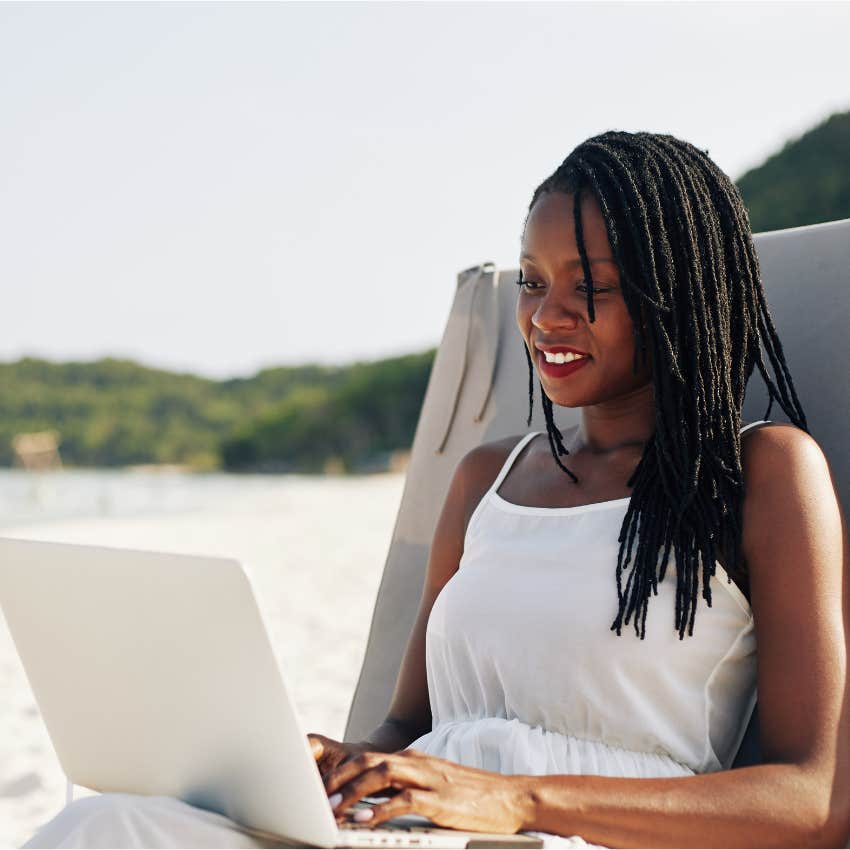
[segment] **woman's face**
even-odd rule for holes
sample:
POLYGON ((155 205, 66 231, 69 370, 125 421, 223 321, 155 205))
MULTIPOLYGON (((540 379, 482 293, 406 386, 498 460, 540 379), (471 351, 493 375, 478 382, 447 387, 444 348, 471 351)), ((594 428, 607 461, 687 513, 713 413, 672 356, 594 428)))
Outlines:
POLYGON ((587 291, 575 234, 572 195, 554 191, 540 197, 530 212, 522 239, 520 265, 524 285, 520 287, 516 311, 517 322, 546 393, 554 404, 569 407, 586 407, 629 395, 651 383, 651 364, 638 357, 638 374, 632 372, 634 351, 633 325, 620 286, 620 274, 609 243, 603 216, 595 198, 586 191, 582 196, 583 239, 593 278, 595 321, 590 323, 587 310, 587 291), (580 368, 565 366, 545 367, 543 349, 564 346, 586 353, 587 359, 574 361, 580 368))

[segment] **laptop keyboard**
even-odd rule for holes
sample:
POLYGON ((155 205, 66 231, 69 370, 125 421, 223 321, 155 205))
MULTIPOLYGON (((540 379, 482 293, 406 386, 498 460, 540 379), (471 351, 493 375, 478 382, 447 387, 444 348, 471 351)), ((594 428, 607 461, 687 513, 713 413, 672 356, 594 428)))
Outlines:
POLYGON ((339 829, 340 837, 344 842, 351 841, 357 846, 380 846, 429 847, 434 846, 432 835, 434 831, 432 828, 388 821, 378 827, 372 827, 367 823, 350 822, 339 829))
MULTIPOLYGON (((419 847, 452 846, 463 847, 466 841, 458 841, 458 836, 450 836, 450 841, 446 841, 446 830, 425 825, 431 823, 427 818, 414 814, 407 814, 389 820, 377 827, 373 827, 367 822, 347 821, 344 827, 339 828, 340 839, 346 843, 351 842, 352 846, 419 847)), ((352 805, 348 811, 353 812, 362 808, 371 808, 374 803, 382 802, 389 798, 366 797, 352 805)))
POLYGON ((365 824, 352 824, 338 830, 340 838, 344 844, 356 847, 369 846, 422 847, 432 847, 435 843, 429 834, 433 831, 426 827, 411 827, 401 826, 389 828, 384 827, 372 828, 365 824))

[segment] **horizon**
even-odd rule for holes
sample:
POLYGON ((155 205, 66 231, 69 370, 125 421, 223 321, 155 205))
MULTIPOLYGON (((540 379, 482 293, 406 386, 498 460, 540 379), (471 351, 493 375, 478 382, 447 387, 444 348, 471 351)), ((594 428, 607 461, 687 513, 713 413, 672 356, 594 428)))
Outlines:
POLYGON ((220 383, 235 380, 251 380, 264 371, 283 369, 294 370, 317 367, 332 369, 345 369, 353 366, 423 354, 430 350, 436 350, 439 346, 438 340, 435 344, 414 350, 388 354, 372 358, 366 357, 344 362, 328 362, 310 361, 291 363, 277 363, 261 366, 250 374, 242 374, 226 375, 221 377, 205 375, 197 372, 169 368, 132 358, 107 354, 89 359, 73 359, 63 360, 37 355, 24 355, 12 360, 0 360, 0 367, 17 365, 25 361, 33 361, 48 364, 52 366, 90 366, 109 361, 119 363, 128 363, 148 370, 166 372, 173 375, 184 375, 220 383))

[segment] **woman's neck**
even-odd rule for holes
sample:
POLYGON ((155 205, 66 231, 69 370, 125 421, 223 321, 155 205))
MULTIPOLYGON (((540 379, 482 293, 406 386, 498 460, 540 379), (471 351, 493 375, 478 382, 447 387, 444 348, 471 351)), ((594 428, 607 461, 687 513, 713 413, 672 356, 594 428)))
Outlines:
POLYGON ((656 427, 653 386, 648 384, 627 395, 595 405, 583 408, 580 423, 573 437, 574 448, 566 447, 572 451, 583 451, 589 454, 607 454, 628 448, 642 447, 651 439, 656 427))

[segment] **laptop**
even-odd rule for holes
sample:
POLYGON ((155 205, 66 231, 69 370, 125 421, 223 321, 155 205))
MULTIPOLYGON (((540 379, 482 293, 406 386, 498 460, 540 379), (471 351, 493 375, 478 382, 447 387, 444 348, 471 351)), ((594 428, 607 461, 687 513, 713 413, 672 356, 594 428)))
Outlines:
MULTIPOLYGON (((336 847, 543 847, 536 835, 470 832, 441 828, 417 814, 397 817, 376 828, 354 822, 338 827, 307 737, 271 644, 246 573, 235 559, 6 538, 0 538, 0 604, 64 773, 72 783, 98 791, 170 796, 228 817, 247 833, 297 846, 336 847)), ((369 805, 379 798, 364 798, 357 806, 369 805)))

